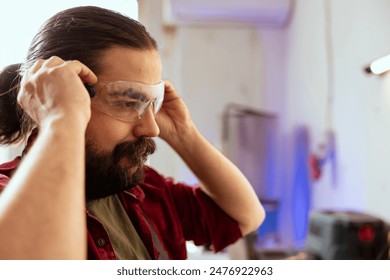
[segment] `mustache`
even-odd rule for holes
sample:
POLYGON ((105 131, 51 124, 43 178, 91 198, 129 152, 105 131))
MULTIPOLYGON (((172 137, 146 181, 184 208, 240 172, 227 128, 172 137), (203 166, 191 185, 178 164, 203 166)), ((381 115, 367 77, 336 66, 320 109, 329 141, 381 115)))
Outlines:
POLYGON ((149 155, 154 153, 156 149, 156 144, 152 139, 144 137, 139 137, 136 141, 132 142, 124 142, 118 145, 114 148, 113 155, 113 160, 115 164, 118 164, 120 160, 124 157, 130 160, 130 164, 134 165, 142 163, 146 160, 149 155))

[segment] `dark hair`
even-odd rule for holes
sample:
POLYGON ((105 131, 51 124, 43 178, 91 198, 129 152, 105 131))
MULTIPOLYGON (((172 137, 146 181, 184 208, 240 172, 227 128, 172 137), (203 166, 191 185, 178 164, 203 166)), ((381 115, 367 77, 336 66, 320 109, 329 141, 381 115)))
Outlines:
POLYGON ((26 66, 29 67, 38 59, 46 59, 52 56, 58 56, 65 60, 78 60, 87 65, 94 73, 99 73, 99 56, 101 52, 115 45, 127 46, 139 49, 157 49, 156 41, 150 35, 142 24, 135 20, 113 11, 97 7, 89 6, 83 6, 81 7, 71 8, 58 13, 45 22, 34 38, 28 52, 26 66))
MULTIPOLYGON (((138 49, 149 50, 156 50, 157 46, 156 42, 146 30, 144 26, 137 21, 121 14, 117 12, 98 7, 90 6, 81 6, 62 11, 49 18, 42 26, 36 35, 33 39, 27 54, 27 58, 23 68, 24 70, 29 68, 39 59, 47 59, 53 56, 57 56, 65 60, 78 60, 85 64, 96 74, 100 74, 99 58, 102 52, 114 46, 124 46, 138 49)), ((21 137, 25 137, 36 125, 28 115, 22 111, 20 121, 20 129, 21 137)), ((10 143, 15 142, 1 131, 1 139, 9 139, 3 143, 10 143)), ((0 114, 1 120, 5 117, 2 110, 0 114)))
POLYGON ((17 107, 17 101, 16 101, 18 90, 18 85, 21 78, 17 71, 21 68, 21 63, 17 64, 13 64, 6 67, 0 72, 0 139, 0 144, 6 144, 17 143, 23 138, 21 130, 20 119, 16 109, 17 107))

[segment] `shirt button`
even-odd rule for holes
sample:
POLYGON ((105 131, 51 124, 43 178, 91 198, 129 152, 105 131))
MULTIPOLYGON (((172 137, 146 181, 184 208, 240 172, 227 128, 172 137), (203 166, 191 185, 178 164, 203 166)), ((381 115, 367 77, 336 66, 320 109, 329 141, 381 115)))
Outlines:
POLYGON ((100 247, 100 248, 104 246, 105 244, 106 243, 104 238, 98 238, 95 240, 95 244, 99 247, 100 247))

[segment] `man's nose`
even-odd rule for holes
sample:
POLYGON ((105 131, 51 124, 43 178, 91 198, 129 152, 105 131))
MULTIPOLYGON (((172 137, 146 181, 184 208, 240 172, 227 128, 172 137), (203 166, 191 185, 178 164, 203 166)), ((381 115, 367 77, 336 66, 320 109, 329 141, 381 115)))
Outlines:
POLYGON ((139 121, 137 122, 133 128, 133 133, 135 137, 142 137, 140 136, 149 137, 156 137, 159 135, 160 131, 155 119, 155 115, 154 115, 152 106, 148 106, 150 107, 146 109, 146 111, 139 121))

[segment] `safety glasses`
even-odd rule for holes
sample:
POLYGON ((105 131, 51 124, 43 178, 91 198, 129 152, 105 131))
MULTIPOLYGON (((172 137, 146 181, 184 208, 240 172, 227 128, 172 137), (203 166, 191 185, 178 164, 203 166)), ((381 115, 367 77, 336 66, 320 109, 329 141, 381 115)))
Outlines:
POLYGON ((111 82, 100 82, 96 85, 94 85, 95 95, 91 100, 93 106, 102 112, 112 117, 122 121, 131 123, 139 121, 144 115, 148 108, 151 107, 154 114, 157 114, 162 105, 164 97, 164 83, 162 80, 160 83, 152 85, 133 81, 115 81, 111 82))

